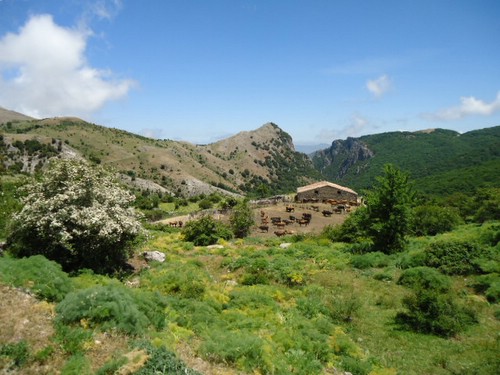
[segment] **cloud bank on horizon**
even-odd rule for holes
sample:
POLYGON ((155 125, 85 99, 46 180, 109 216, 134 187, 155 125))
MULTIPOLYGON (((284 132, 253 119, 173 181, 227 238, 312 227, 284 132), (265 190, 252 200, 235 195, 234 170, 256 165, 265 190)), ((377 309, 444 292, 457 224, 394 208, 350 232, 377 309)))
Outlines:
POLYGON ((494 37, 500 30, 495 14, 500 14, 500 3, 489 0, 474 5, 465 0, 457 0, 451 8, 429 0, 400 7, 391 2, 364 5, 324 3, 314 5, 269 3, 261 0, 223 0, 219 3, 151 1, 146 5, 127 0, 63 1, 57 4, 47 0, 1 0, 0 5, 0 106, 35 117, 74 116, 152 137, 207 143, 240 131, 254 129, 269 121, 275 122, 300 143, 330 142, 334 139, 385 131, 404 130, 412 131, 430 127, 448 126, 461 132, 500 124, 500 82, 490 77, 500 77, 500 66, 494 62, 500 57, 500 48, 494 37), (433 13, 426 10, 432 3, 433 13))

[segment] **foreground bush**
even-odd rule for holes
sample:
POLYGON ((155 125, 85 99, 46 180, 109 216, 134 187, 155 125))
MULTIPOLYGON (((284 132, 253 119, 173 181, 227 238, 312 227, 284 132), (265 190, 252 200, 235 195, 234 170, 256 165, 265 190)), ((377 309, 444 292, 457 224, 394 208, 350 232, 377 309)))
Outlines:
POLYGON ((413 234, 420 236, 428 235, 433 236, 437 234, 450 231, 460 224, 461 220, 458 210, 454 208, 431 205, 417 206, 413 211, 412 230, 413 234))
POLYGON ((479 271, 478 260, 489 255, 489 251, 475 242, 466 240, 440 240, 430 244, 425 250, 425 259, 424 261, 427 266, 436 268, 445 274, 454 275, 463 275, 472 274, 479 271))
POLYGON ((118 285, 108 285, 91 288, 68 294, 65 299, 60 302, 56 309, 60 322, 67 324, 84 322, 90 326, 97 326, 103 330, 114 329, 133 335, 145 333, 149 326, 159 329, 164 327, 164 311, 165 303, 155 294, 130 290, 118 285))
POLYGON ((211 216, 206 215, 198 219, 187 222, 182 231, 185 240, 192 242, 197 246, 205 246, 215 244, 219 239, 223 239, 227 240, 232 238, 232 231, 225 225, 217 221, 211 216))
POLYGON ((442 274, 434 268, 426 267, 415 267, 403 271, 403 272, 398 280, 398 284, 406 286, 416 290, 422 289, 427 290, 433 290, 439 292, 446 292, 450 290, 451 286, 451 279, 447 276, 442 274))
POLYGON ((134 374, 137 375, 163 374, 176 375, 202 375, 198 372, 189 368, 169 350, 162 346, 160 347, 155 347, 146 342, 139 343, 138 347, 146 351, 149 357, 149 358, 145 365, 134 374))
POLYGON ((142 228, 133 209, 129 206, 135 197, 115 183, 113 176, 101 168, 93 167, 83 162, 72 160, 54 162, 40 182, 34 182, 28 185, 23 209, 13 217, 12 231, 8 239, 9 248, 13 254, 19 257, 41 254, 63 265, 63 269, 70 270, 88 268, 98 272, 109 272, 124 264, 130 254, 132 242, 141 234, 142 228))
POLYGON ((403 299, 403 303, 407 311, 398 313, 396 317, 396 322, 406 328, 417 332, 433 334, 438 336, 449 337, 453 336, 465 330, 470 325, 478 322, 475 313, 471 310, 457 303, 451 295, 447 294, 441 294, 432 290, 419 290, 414 294, 403 299))
POLYGON ((67 274, 63 272, 60 265, 40 255, 36 255, 28 258, 18 259, 14 259, 5 257, 0 259, 0 280, 17 287, 28 288, 40 298, 49 301, 61 301, 73 288, 71 280, 67 274))

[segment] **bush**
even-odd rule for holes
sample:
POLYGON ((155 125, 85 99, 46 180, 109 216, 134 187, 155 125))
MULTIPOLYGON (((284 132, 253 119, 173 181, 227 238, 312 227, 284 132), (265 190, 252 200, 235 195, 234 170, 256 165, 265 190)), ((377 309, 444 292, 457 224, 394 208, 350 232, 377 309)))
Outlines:
MULTIPOLYGON (((7 237, 8 231, 8 225, 14 212, 20 210, 22 206, 19 200, 18 193, 20 187, 22 186, 22 182, 7 182, 0 178, 0 239, 7 237)), ((3 165, 0 157, 0 171, 3 165)))
POLYGON ((191 264, 178 264, 174 267, 167 268, 169 266, 155 268, 144 274, 142 278, 141 285, 149 290, 156 291, 168 295, 176 295, 183 298, 201 298, 206 290, 205 282, 207 275, 197 267, 191 264))
POLYGON ((187 222, 182 231, 185 241, 193 242, 197 246, 205 246, 215 244, 220 239, 228 240, 232 238, 232 231, 225 225, 217 221, 212 216, 205 215, 199 219, 187 222))
POLYGON ((83 354, 79 353, 78 354, 71 356, 66 363, 61 371, 61 375, 72 375, 76 374, 83 375, 92 375, 91 366, 89 361, 83 354))
POLYGON ((102 330, 115 329, 133 335, 144 333, 150 325, 160 330, 164 324, 164 311, 165 303, 158 296, 141 292, 135 292, 120 286, 108 285, 90 288, 68 294, 65 299, 60 302, 56 309, 60 321, 66 324, 84 321, 89 325, 99 326, 102 330))
POLYGON ((156 347, 152 346, 149 342, 143 342, 138 344, 138 348, 146 350, 149 358, 145 365, 133 374, 138 375, 160 374, 179 375, 202 375, 194 370, 187 367, 181 360, 176 357, 174 353, 168 350, 164 346, 156 347))
POLYGON ((379 268, 388 266, 390 260, 389 256, 381 252, 374 252, 361 255, 357 255, 353 256, 351 260, 351 264, 356 268, 361 269, 365 269, 374 267, 379 268))
POLYGON ((478 208, 474 216, 474 221, 482 223, 489 220, 500 220, 500 188, 487 188, 479 191, 476 195, 475 200, 478 208))
POLYGON ((40 255, 36 255, 28 258, 18 259, 7 258, 7 257, 0 258, 0 280, 17 287, 29 288, 37 297, 52 302, 57 302, 62 300, 73 288, 71 280, 67 274, 61 270, 61 266, 55 262, 51 261, 40 255))
POLYGON ((16 343, 8 343, 0 345, 0 359, 4 358, 10 360, 10 367, 22 367, 29 359, 29 354, 30 356, 28 344, 24 340, 16 343))
POLYGON ((415 290, 424 289, 431 289, 440 292, 446 292, 450 290, 451 286, 451 282, 450 278, 442 274, 434 268, 424 267, 417 267, 404 270, 398 280, 397 284, 406 286, 415 290))
POLYGON ((235 237, 240 238, 246 237, 249 233, 251 228, 254 224, 254 218, 252 209, 251 209, 247 200, 242 200, 233 208, 231 213, 230 220, 230 225, 235 237))
POLYGON ((454 208, 431 205, 426 205, 422 206, 419 206, 414 209, 412 224, 412 231, 415 235, 420 236, 428 235, 433 236, 440 233, 450 231, 460 224, 461 220, 458 210, 454 208))
POLYGON ((426 290, 420 289, 414 294, 405 298, 403 303, 407 311, 396 314, 396 322, 403 327, 417 332, 433 334, 438 336, 449 337, 463 331, 470 325, 477 322, 477 318, 472 310, 458 304, 450 294, 441 294, 433 290, 426 290))
POLYGON ((451 275, 464 275, 476 273, 480 270, 476 260, 489 255, 489 252, 475 242, 464 240, 440 240, 430 244, 425 250, 425 265, 439 269, 443 273, 451 275))
POLYGON ((496 303, 500 302, 500 275, 495 273, 490 274, 478 276, 471 284, 471 285, 477 293, 481 293, 485 295, 488 301, 492 303, 496 303))
POLYGON ((59 344, 60 348, 66 353, 72 355, 82 353, 85 351, 85 347, 87 343, 91 340, 92 336, 92 332, 83 328, 79 326, 71 327, 56 321, 55 327, 56 331, 55 341, 59 344))
POLYGON ((322 235, 334 242, 340 242, 353 243, 362 242, 367 239, 367 235, 364 223, 366 220, 367 211, 365 207, 359 207, 356 211, 349 215, 343 223, 339 226, 328 226, 323 229, 322 235))
POLYGON ((262 339, 247 332, 235 331, 228 331, 220 329, 211 331, 199 348, 200 354, 205 358, 211 361, 235 365, 244 370, 250 371, 262 367, 263 341, 262 339))
POLYGON ((133 242, 143 231, 134 210, 128 206, 134 200, 134 196, 119 186, 114 180, 113 176, 100 167, 92 167, 82 162, 74 160, 61 160, 54 163, 39 182, 34 182, 26 186, 27 196, 23 199, 24 206, 21 211, 13 216, 12 231, 8 239, 9 248, 13 254, 19 257, 41 254, 63 265, 64 270, 76 270, 82 268, 88 268, 100 272, 110 272, 123 265, 130 254, 133 242))

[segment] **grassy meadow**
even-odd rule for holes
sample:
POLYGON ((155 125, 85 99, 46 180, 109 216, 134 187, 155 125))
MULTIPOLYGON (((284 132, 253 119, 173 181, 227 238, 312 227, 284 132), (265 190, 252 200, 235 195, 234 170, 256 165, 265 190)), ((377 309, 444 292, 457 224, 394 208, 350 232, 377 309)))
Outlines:
POLYGON ((379 253, 355 254, 349 244, 334 243, 323 236, 298 235, 285 238, 249 238, 218 242, 217 246, 201 247, 183 241, 180 230, 158 226, 152 229, 132 260, 136 271, 113 278, 86 271, 71 275, 64 273, 58 265, 40 256, 20 259, 0 257, 0 277, 2 297, 12 296, 14 286, 33 295, 30 308, 22 307, 27 298, 12 298, 9 307, 13 312, 20 308, 25 312, 18 317, 34 322, 32 329, 21 330, 17 315, 3 312, 0 333, 0 367, 19 374, 61 373, 66 374, 164 373, 177 374, 331 374, 347 371, 358 374, 498 374, 500 367, 500 309, 497 299, 486 294, 483 278, 490 276, 487 286, 498 285, 498 236, 500 222, 489 222, 482 225, 474 224, 462 225, 452 232, 430 237, 412 237, 406 251, 391 255, 379 253), (447 337, 410 331, 396 321, 396 315, 405 310, 404 299, 413 293, 411 287, 400 282, 401 275, 410 269, 421 265, 423 255, 432 243, 468 239, 497 254, 482 265, 482 274, 442 274, 450 286, 447 291, 458 304, 474 312, 476 321, 460 333, 447 337), (167 261, 146 263, 141 256, 142 251, 163 251, 167 261), (45 316, 46 320, 38 321, 34 316, 45 316))

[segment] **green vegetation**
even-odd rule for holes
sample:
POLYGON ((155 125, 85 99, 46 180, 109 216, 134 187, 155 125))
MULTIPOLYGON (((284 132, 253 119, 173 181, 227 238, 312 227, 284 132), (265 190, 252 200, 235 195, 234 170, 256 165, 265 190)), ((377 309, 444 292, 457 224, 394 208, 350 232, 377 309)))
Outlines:
POLYGON ((438 129, 428 132, 394 132, 371 135, 334 142, 331 148, 315 154, 313 162, 317 170, 321 170, 325 177, 356 190, 371 188, 384 164, 393 163, 399 168, 408 172, 415 181, 415 189, 421 192, 438 196, 448 195, 458 191, 472 196, 479 188, 496 187, 500 186, 500 163, 498 147, 500 135, 500 126, 460 134, 453 131, 438 129), (359 157, 361 147, 367 147, 376 157, 371 157, 365 152, 365 157, 359 157))
POLYGON ((100 168, 93 168, 85 163, 72 160, 53 162, 52 168, 46 172, 40 181, 35 181, 26 186, 27 195, 23 200, 24 205, 21 211, 13 216, 12 230, 8 238, 10 252, 19 257, 41 254, 60 263, 67 270, 76 270, 82 268, 89 268, 99 272, 110 272, 122 267, 130 254, 131 249, 130 245, 141 233, 142 228, 133 210, 128 207, 134 198, 131 194, 116 184, 111 174, 100 168))
POLYGON ((28 289, 39 298, 45 300, 58 302, 62 300, 73 288, 72 282, 66 273, 62 271, 61 267, 58 263, 51 261, 40 255, 36 255, 28 258, 23 258, 18 260, 7 257, 0 257, 0 281, 7 284, 28 289))
POLYGON ((247 200, 242 200, 236 205, 232 208, 231 215, 230 220, 229 218, 231 228, 236 238, 242 238, 248 236, 251 228, 255 223, 252 210, 247 200))
POLYGON ((220 222, 216 221, 212 216, 205 215, 199 219, 189 221, 184 227, 182 231, 185 240, 189 241, 198 246, 203 246, 215 244, 220 239, 229 240, 233 235, 229 227, 220 222))
MULTIPOLYGON (((99 175, 99 185, 80 176, 91 176, 102 167, 92 166, 92 170, 65 168, 62 174, 48 174, 27 187, 25 200, 20 204, 15 185, 2 185, 7 197, 2 203, 16 213, 12 226, 3 225, 11 247, 0 260, 0 295, 10 296, 7 314, 0 307, 0 370, 21 373, 59 372, 63 374, 150 374, 154 373, 197 374, 186 362, 202 373, 320 374, 348 371, 354 374, 497 374, 500 366, 498 332, 500 325, 500 224, 498 220, 498 188, 486 188, 476 195, 433 198, 420 196, 414 202, 407 174, 390 165, 367 197, 367 207, 359 207, 338 227, 327 227, 320 235, 298 234, 287 238, 288 246, 279 246, 282 240, 273 236, 247 237, 253 216, 246 203, 212 194, 187 198, 172 198, 151 193, 136 193, 138 210, 168 212, 170 216, 193 211, 206 204, 234 209, 228 225, 207 215, 190 221, 181 229, 159 224, 148 224, 149 231, 142 242, 125 241, 112 244, 97 235, 97 230, 72 242, 60 235, 66 231, 73 236, 86 231, 71 219, 92 206, 92 198, 100 196, 97 190, 87 188, 107 185, 106 174, 99 175), (129 273, 94 273, 85 266, 129 259, 133 266, 129 273), (145 264, 142 252, 156 249, 166 255, 166 261, 145 264), (53 199, 28 216, 31 227, 19 220, 20 214, 47 198, 53 199), (7 335, 25 319, 35 327, 30 331, 7 335), (83 248, 78 262, 70 257, 83 248), (40 226, 47 236, 36 239, 40 226)), ((127 212, 133 196, 112 190, 126 202, 127 212)), ((97 200, 99 208, 114 199, 97 200)), ((11 219, 4 214, 5 224, 11 219)), ((98 272, 104 268, 91 267, 98 272)))

